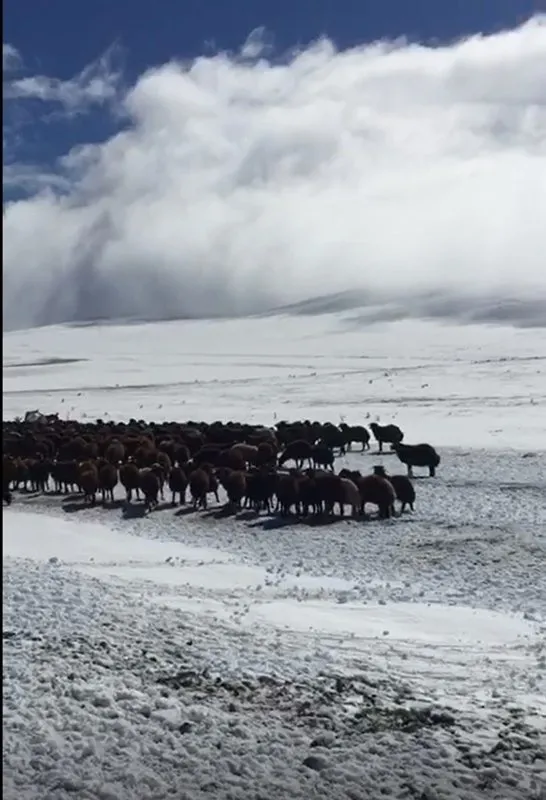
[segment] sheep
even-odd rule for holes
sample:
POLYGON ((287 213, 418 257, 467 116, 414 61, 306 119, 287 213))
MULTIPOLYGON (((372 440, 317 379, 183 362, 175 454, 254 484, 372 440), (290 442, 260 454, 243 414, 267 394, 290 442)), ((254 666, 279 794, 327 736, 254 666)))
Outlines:
POLYGON ((245 462, 245 465, 252 466, 257 464, 258 460, 258 447, 253 445, 243 444, 234 444, 230 449, 232 453, 237 453, 241 455, 245 462))
POLYGON ((203 507, 205 510, 207 507, 207 496, 210 486, 209 473, 201 467, 199 467, 191 472, 189 476, 189 486, 194 508, 203 507))
POLYGON ((209 484, 208 493, 214 494, 217 503, 219 503, 219 496, 218 492, 219 488, 219 482, 216 476, 214 468, 210 463, 204 463, 201 467, 208 475, 209 480, 209 484))
POLYGON ((361 506, 361 498, 359 489, 355 483, 349 478, 340 478, 340 482, 343 495, 343 502, 340 502, 341 516, 344 516, 344 505, 348 505, 351 506, 352 516, 355 517, 359 515, 361 506))
POLYGON ((364 426, 360 425, 350 426, 345 423, 341 423, 339 426, 342 432, 347 449, 350 451, 352 448, 352 443, 359 443, 362 445, 361 450, 362 452, 369 448, 370 437, 370 433, 364 426))
POLYGON ((310 469, 303 475, 299 479, 299 485, 298 489, 299 495, 299 503, 300 511, 303 516, 308 516, 311 508, 313 515, 321 514, 322 508, 322 504, 320 499, 314 470, 310 469))
POLYGON ((27 492, 27 484, 30 479, 30 473, 29 469, 28 460, 24 459, 18 459, 15 463, 15 475, 14 488, 18 490, 21 486, 27 492))
POLYGON ((246 460, 240 451, 236 449, 230 448, 221 453, 218 459, 218 467, 222 467, 238 471, 244 471, 246 468, 246 460))
POLYGON ((278 477, 276 472, 262 468, 257 470, 251 470, 246 473, 246 495, 244 503, 245 508, 251 507, 259 514, 262 508, 268 513, 271 513, 272 503, 272 499, 275 493, 278 477))
POLYGON ((96 494, 99 488, 99 482, 98 473, 96 467, 88 462, 84 462, 79 471, 78 482, 84 495, 84 502, 88 502, 94 506, 96 502, 96 494))
POLYGON ((393 449, 401 462, 407 465, 408 476, 413 477, 413 467, 428 467, 430 477, 434 477, 436 473, 436 469, 440 463, 440 457, 436 450, 429 444, 425 443, 414 445, 404 445, 399 443, 393 445, 393 449))
POLYGON ((345 447, 346 441, 344 433, 337 427, 331 423, 326 423, 320 427, 320 438, 322 443, 333 450, 333 449, 338 448, 340 455, 345 455, 345 447))
POLYGON ((256 466, 270 466, 275 464, 276 458, 276 448, 273 442, 267 441, 262 441, 257 446, 257 451, 256 466))
POLYGON ((246 477, 244 471, 238 471, 227 468, 219 469, 218 477, 227 494, 229 504, 234 507, 240 509, 242 501, 246 492, 246 477))
POLYGON ((189 449, 186 445, 182 444, 176 448, 175 453, 175 461, 178 466, 184 468, 190 460, 191 454, 189 449))
POLYGON ((98 484, 102 494, 102 501, 104 505, 108 499, 113 503, 114 501, 114 490, 118 482, 118 472, 116 466, 111 463, 105 463, 100 466, 98 473, 98 484))
POLYGON ((52 464, 51 472, 55 486, 55 491, 65 493, 69 491, 74 491, 75 487, 79 485, 79 476, 78 463, 73 459, 68 461, 57 461, 52 464))
POLYGON ((317 494, 321 507, 327 515, 334 515, 335 503, 339 504, 341 517, 344 513, 345 491, 342 482, 342 476, 333 473, 329 471, 308 471, 308 474, 312 474, 316 482, 317 494))
POLYGON ((288 516, 293 505, 297 511, 299 499, 299 484, 297 471, 292 469, 288 474, 280 475, 278 481, 276 489, 277 501, 277 506, 281 516, 288 516))
POLYGON ((105 452, 105 457, 107 461, 111 464, 116 466, 121 463, 122 463, 125 457, 125 447, 119 440, 115 439, 110 442, 105 452))
POLYGON ((289 461, 294 461, 296 465, 296 469, 301 469, 303 465, 304 461, 308 461, 309 465, 312 466, 312 445, 308 442, 304 440, 297 440, 288 444, 283 452, 280 456, 278 462, 279 466, 282 466, 289 461))
POLYGON ((358 488, 361 501, 360 508, 361 514, 365 516, 366 504, 372 504, 378 507, 380 518, 390 518, 393 514, 394 508, 394 504, 396 497, 394 488, 387 478, 375 474, 364 476, 358 471, 341 470, 340 476, 351 479, 358 488))
POLYGON ((403 441, 404 435, 403 431, 397 426, 393 424, 389 424, 384 426, 379 425, 374 422, 370 424, 370 428, 379 446, 379 451, 382 452, 384 443, 389 443, 393 445, 399 444, 403 441))
POLYGON ((392 516, 396 497, 394 488, 390 481, 380 475, 372 475, 363 476, 358 484, 362 503, 362 511, 365 515, 365 507, 367 503, 377 505, 380 519, 386 519, 392 516))
POLYGON ((172 505, 176 506, 176 495, 180 494, 180 501, 181 505, 184 505, 186 501, 186 491, 188 484, 188 480, 185 472, 180 466, 176 466, 171 469, 168 480, 170 489, 172 493, 172 505))
POLYGON ((140 500, 139 469, 135 463, 131 461, 124 464, 120 467, 119 473, 120 481, 124 487, 126 492, 126 502, 130 503, 132 499, 132 492, 135 491, 136 499, 140 500))
POLYGON ((209 445, 205 445, 196 452, 193 457, 193 462, 197 468, 206 463, 216 466, 218 465, 222 454, 222 450, 220 447, 209 445))
POLYGON ((156 461, 162 468, 165 480, 169 478, 168 477, 172 468, 172 461, 168 453, 162 451, 158 451, 156 461))
POLYGON ((374 466, 374 474, 386 478, 392 484, 397 498, 401 504, 400 512, 402 515, 407 505, 413 513, 414 510, 414 504, 416 496, 415 489, 408 476, 402 475, 391 475, 387 474, 383 466, 374 466))
POLYGON ((314 467, 325 467, 333 471, 335 458, 333 451, 328 446, 321 444, 319 444, 312 447, 311 454, 311 459, 314 467))
POLYGON ((32 490, 38 492, 46 492, 47 487, 48 487, 51 465, 49 461, 40 456, 37 460, 29 460, 28 464, 29 474, 32 490))
POLYGON ((138 485, 144 496, 144 508, 147 513, 158 506, 158 495, 160 487, 160 480, 156 471, 150 467, 146 467, 139 470, 138 477, 138 485))
POLYGON ((9 456, 3 456, 3 463, 2 474, 5 490, 9 489, 13 482, 15 483, 17 476, 17 466, 16 461, 13 457, 9 456))

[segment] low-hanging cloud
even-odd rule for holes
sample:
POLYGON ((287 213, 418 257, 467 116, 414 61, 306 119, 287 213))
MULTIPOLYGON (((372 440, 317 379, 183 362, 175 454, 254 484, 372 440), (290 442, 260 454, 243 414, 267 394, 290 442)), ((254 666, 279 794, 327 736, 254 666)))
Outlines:
POLYGON ((4 328, 99 318, 162 318, 253 314, 288 305, 300 310, 314 297, 321 311, 342 307, 395 304, 398 313, 456 316, 475 302, 486 320, 495 319, 494 307, 502 308, 501 320, 532 308, 533 324, 546 324, 546 17, 537 17, 516 29, 435 48, 401 42, 380 42, 340 52, 326 39, 279 61, 265 59, 254 36, 237 56, 223 53, 182 63, 173 61, 145 72, 120 100, 127 125, 106 143, 76 147, 58 163, 59 190, 37 186, 35 195, 4 205, 4 328))

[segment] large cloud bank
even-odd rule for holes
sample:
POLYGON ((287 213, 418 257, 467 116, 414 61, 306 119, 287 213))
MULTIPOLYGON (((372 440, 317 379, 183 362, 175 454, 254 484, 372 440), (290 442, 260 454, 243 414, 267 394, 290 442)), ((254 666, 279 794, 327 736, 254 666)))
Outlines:
MULTIPOLYGON (((221 54, 187 63, 171 62, 144 73, 132 87, 123 90, 105 68, 86 70, 67 87, 51 79, 10 79, 6 102, 24 102, 21 97, 55 100, 72 112, 79 101, 87 110, 98 102, 125 119, 124 129, 104 144, 76 147, 62 159, 52 177, 36 175, 34 195, 4 206, 4 327, 23 327, 71 320, 129 317, 156 319, 171 317, 250 314, 289 304, 300 314, 380 302, 396 314, 463 315, 470 308, 484 308, 483 319, 504 318, 522 323, 546 324, 546 17, 539 17, 514 30, 434 48, 404 43, 378 43, 340 52, 326 39, 277 63, 262 58, 255 38, 237 55, 221 54)), ((10 181, 28 182, 28 165, 10 164, 10 181)), ((4 46, 4 56, 13 62, 17 54, 4 46)))

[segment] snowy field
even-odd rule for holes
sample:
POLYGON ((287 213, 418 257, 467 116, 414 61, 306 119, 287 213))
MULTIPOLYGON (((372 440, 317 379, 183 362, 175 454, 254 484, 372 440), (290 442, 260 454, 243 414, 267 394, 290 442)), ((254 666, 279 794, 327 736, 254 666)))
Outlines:
MULTIPOLYGON (((384 798, 538 800, 546 795, 546 331, 481 326, 455 327, 419 322, 360 327, 349 314, 223 321, 47 328, 4 335, 4 420, 34 408, 72 418, 237 419, 266 423, 303 417, 349 423, 396 422, 405 430, 407 442, 430 441, 443 457, 436 479, 416 479, 416 513, 384 522, 341 521, 327 526, 284 524, 266 517, 227 519, 163 507, 144 518, 101 507, 82 510, 80 499, 16 495, 13 507, 3 510, 4 644, 4 793, 8 800, 215 798, 260 800, 384 798)), ((366 470, 381 462, 394 471, 395 456, 371 451, 336 461, 366 470)))

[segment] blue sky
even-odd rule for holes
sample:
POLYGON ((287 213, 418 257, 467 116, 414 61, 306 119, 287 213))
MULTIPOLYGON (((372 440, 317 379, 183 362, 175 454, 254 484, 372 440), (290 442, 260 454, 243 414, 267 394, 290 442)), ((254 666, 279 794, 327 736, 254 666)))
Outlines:
POLYGON ((416 313, 439 313, 456 296, 456 313, 468 313, 470 291, 484 320, 490 318, 490 304, 506 309, 516 299, 528 309, 545 290, 543 209, 546 204, 546 87, 544 75, 546 0, 186 0, 125 0, 5 0, 3 54, 4 325, 13 327, 95 318, 171 318, 175 316, 240 315, 360 289, 375 302, 414 302, 416 313), (242 46, 256 29, 265 30, 265 48, 242 46))
MULTIPOLYGON (((402 36, 427 42, 446 41, 475 32, 492 32, 522 22, 546 4, 546 0, 152 0, 93 0, 89 3, 68 0, 4 0, 4 41, 16 48, 24 59, 25 75, 45 75, 67 81, 115 44, 119 46, 114 61, 131 83, 148 67, 163 63, 173 57, 192 58, 215 49, 237 50, 253 29, 263 26, 273 38, 276 50, 283 51, 326 34, 341 48, 379 39, 402 36)), ((93 113, 70 120, 47 117, 47 125, 40 124, 37 104, 17 102, 5 117, 8 123, 15 121, 19 131, 17 153, 4 154, 5 159, 49 164, 80 141, 100 141, 112 134, 116 124, 109 115, 93 113), (21 124, 31 119, 33 124, 21 124)))
POLYGON ((282 49, 328 34, 341 48, 380 38, 403 35, 422 40, 446 40, 469 33, 494 31, 504 27, 511 27, 546 7, 544 0, 366 0, 147 0, 96 0, 86 3, 69 0, 49 0, 45 2, 25 0, 4 0, 4 39, 24 53, 30 68, 36 71, 66 79, 95 59, 117 39, 127 50, 127 65, 131 73, 137 74, 145 67, 162 62, 173 56, 192 57, 201 54, 209 43, 214 42, 218 48, 237 49, 253 28, 264 26, 273 33, 277 46, 282 49))
POLYGON ((384 37, 405 35, 411 38, 444 40, 474 32, 490 32, 503 27, 512 27, 546 6, 542 0, 150 0, 93 0, 87 3, 69 0, 3 0, 4 39, 24 53, 31 69, 62 78, 68 78, 98 56, 116 39, 127 48, 127 64, 133 74, 173 56, 193 57, 203 52, 207 42, 214 42, 219 48, 236 49, 252 29, 263 25, 274 34, 277 46, 281 49, 309 41, 325 33, 343 47, 384 37))

